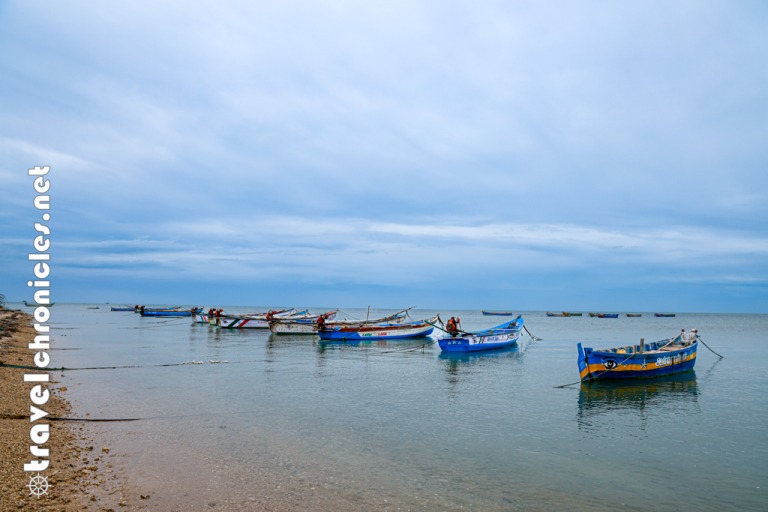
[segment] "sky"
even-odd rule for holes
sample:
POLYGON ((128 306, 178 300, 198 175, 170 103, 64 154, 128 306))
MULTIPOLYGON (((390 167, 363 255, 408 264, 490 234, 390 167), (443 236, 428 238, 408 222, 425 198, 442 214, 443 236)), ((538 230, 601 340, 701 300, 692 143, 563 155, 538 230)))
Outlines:
POLYGON ((353 2, 344 0, 60 2, 10 0, 0 4, 0 291, 11 301, 32 300, 30 253, 41 213, 32 206, 35 193, 27 168, 50 165, 51 293, 53 301, 125 304, 177 304, 464 309, 643 311, 768 313, 768 3, 761 1, 492 1, 426 0, 353 2))

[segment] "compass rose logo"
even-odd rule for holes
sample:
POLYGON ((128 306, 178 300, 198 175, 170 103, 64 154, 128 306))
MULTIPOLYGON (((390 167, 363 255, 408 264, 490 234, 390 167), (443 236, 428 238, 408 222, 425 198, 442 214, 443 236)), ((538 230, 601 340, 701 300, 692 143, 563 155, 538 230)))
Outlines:
POLYGON ((30 490, 30 495, 35 495, 39 499, 43 495, 47 493, 49 486, 47 478, 42 476, 39 473, 35 476, 30 477, 30 481, 27 486, 30 490))

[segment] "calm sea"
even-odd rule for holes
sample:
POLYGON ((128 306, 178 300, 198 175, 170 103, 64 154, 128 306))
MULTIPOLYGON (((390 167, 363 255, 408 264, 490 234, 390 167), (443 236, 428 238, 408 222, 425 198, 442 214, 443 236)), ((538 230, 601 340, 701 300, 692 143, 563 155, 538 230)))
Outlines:
MULTIPOLYGON (((608 511, 617 510, 768 510, 768 338, 768 315, 677 314, 675 318, 656 318, 649 312, 638 318, 547 317, 544 312, 522 312, 529 330, 541 341, 526 336, 518 349, 446 358, 435 344, 420 348, 426 340, 322 345, 315 337, 271 335, 268 331, 218 329, 181 319, 143 318, 134 313, 111 312, 108 305, 59 304, 51 308, 56 347, 51 364, 58 367, 136 366, 132 368, 55 372, 79 414, 99 418, 143 418, 134 422, 98 425, 99 439, 117 455, 131 485, 152 495, 147 505, 162 510, 215 510, 217 506, 246 510, 282 485, 308 495, 316 491, 337 496, 363 510, 535 510, 608 511), (722 359, 700 345, 695 371, 675 378, 627 384, 557 386, 578 381, 576 343, 598 348, 663 339, 694 327, 722 359), (200 360, 207 364, 158 366, 200 360)), ((485 328, 503 322, 505 317, 482 316, 479 311, 440 311, 444 320, 458 313, 465 329, 485 328)), ((365 318, 366 309, 341 311, 347 318, 365 318)), ((437 311, 423 309, 410 312, 413 318, 428 318, 437 311)), ((229 307, 228 312, 264 311, 262 307, 229 307)), ((372 309, 372 317, 393 312, 372 309)))

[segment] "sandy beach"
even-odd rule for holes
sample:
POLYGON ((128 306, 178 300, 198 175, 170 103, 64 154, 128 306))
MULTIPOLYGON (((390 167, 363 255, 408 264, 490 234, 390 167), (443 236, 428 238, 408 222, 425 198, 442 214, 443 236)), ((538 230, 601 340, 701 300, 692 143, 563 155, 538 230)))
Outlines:
MULTIPOLYGON (((32 458, 30 452, 30 390, 34 384, 23 381, 24 369, 4 366, 0 368, 0 462, 0 510, 80 511, 85 510, 109 510, 120 505, 122 498, 118 480, 113 471, 108 447, 96 446, 89 440, 88 425, 82 422, 50 420, 50 438, 45 447, 50 449, 50 466, 43 472, 49 485, 47 493, 37 498, 27 487, 33 474, 25 472, 23 465, 32 458)), ((35 338, 30 315, 21 311, 0 309, 0 363, 7 365, 29 366, 34 364, 32 358, 34 353, 26 346, 35 338)), ((49 418, 66 418, 71 416, 71 407, 66 398, 66 387, 55 380, 56 372, 51 372, 50 399, 42 408, 49 414, 49 418)))

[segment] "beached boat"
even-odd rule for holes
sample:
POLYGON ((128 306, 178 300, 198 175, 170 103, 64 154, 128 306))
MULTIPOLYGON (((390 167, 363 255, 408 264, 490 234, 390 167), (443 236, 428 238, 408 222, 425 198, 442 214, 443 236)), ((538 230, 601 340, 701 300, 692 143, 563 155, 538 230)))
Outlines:
POLYGON ((646 344, 642 339, 640 344, 624 346, 602 350, 584 347, 578 342, 578 367, 582 381, 651 377, 673 374, 693 369, 696 360, 698 341, 698 333, 686 336, 682 334, 675 337, 646 344))
POLYGON ((673 313, 655 313, 654 316, 657 317, 674 317, 677 316, 673 313))
POLYGON ((518 343, 519 338, 524 325, 524 321, 522 316, 518 315, 515 319, 491 328, 479 331, 467 332, 460 332, 456 337, 446 337, 438 339, 438 343, 442 351, 449 352, 469 352, 496 349, 513 346, 518 343))
POLYGON ((615 313, 605 314, 607 313, 598 313, 597 316, 599 318, 618 318, 619 314, 615 313))
POLYGON ((517 313, 514 312, 508 311, 492 311, 482 310, 482 315, 489 316, 513 316, 517 313))
POLYGON ((434 329, 434 325, 440 318, 436 316, 431 319, 411 322, 396 323, 392 322, 371 324, 367 323, 326 326, 317 332, 320 337, 321 341, 354 341, 388 339, 407 339, 430 336, 434 329))

